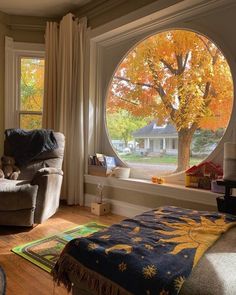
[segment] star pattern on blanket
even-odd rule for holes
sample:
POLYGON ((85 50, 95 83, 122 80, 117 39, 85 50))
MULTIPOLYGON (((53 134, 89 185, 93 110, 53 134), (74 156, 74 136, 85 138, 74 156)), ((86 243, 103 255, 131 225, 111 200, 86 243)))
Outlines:
POLYGON ((124 262, 123 262, 118 265, 119 271, 123 272, 127 270, 127 264, 124 262))
POLYGON ((186 279, 184 278, 186 277, 180 276, 176 278, 174 282, 175 287, 177 291, 178 292, 179 292, 182 286, 186 279))
POLYGON ((94 243, 89 243, 88 246, 88 250, 91 251, 92 251, 98 248, 100 246, 98 244, 94 243))
POLYGON ((149 265, 143 268, 143 275, 145 279, 150 279, 154 277, 157 273, 157 269, 155 265, 149 265))
POLYGON ((142 238, 140 237, 136 237, 132 238, 132 240, 134 243, 138 243, 142 241, 142 238))

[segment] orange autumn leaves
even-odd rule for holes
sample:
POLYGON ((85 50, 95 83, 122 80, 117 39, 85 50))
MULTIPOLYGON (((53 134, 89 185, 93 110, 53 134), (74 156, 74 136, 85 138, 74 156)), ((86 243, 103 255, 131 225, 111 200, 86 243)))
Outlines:
POLYGON ((115 73, 109 90, 107 104, 107 111, 113 113, 123 109, 127 110, 133 115, 137 117, 149 118, 158 120, 159 124, 168 121, 174 125, 178 131, 185 128, 206 128, 214 131, 218 129, 226 127, 231 113, 233 98, 233 85, 230 70, 226 60, 220 51, 210 40, 203 36, 194 32, 183 30, 172 30, 157 34, 146 39, 131 50, 121 63, 115 73))
POLYGON ((44 59, 25 57, 21 57, 21 68, 20 91, 20 111, 25 113, 20 114, 20 127, 26 129, 32 129, 41 127, 42 115, 38 114, 28 113, 26 112, 42 112, 43 108, 43 102, 44 80, 44 59))

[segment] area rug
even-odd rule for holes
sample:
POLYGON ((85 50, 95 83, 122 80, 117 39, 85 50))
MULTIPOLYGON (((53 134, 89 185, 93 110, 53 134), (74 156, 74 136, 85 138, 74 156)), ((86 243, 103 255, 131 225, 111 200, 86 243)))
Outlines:
POLYGON ((99 224, 92 222, 94 223, 89 223, 84 225, 76 226, 77 227, 62 232, 55 235, 51 236, 22 245, 14 247, 11 251, 17 254, 43 269, 48 272, 52 272, 51 271, 58 259, 60 254, 67 243, 71 240, 78 237, 82 237, 86 236, 103 229, 107 226, 99 224))

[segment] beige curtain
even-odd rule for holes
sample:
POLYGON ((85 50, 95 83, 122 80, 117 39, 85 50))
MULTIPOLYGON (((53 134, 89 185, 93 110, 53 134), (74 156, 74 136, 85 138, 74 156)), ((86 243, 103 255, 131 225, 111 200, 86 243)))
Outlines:
POLYGON ((84 61, 85 51, 87 22, 85 18, 80 20, 74 19, 72 14, 67 14, 61 21, 59 25, 52 23, 47 23, 46 37, 45 83, 44 110, 44 117, 43 122, 45 128, 51 128, 64 134, 66 138, 66 144, 63 168, 64 172, 64 177, 62 191, 62 198, 67 200, 68 205, 77 204, 83 205, 84 199, 83 184, 84 166, 84 120, 83 116, 84 112, 84 61))

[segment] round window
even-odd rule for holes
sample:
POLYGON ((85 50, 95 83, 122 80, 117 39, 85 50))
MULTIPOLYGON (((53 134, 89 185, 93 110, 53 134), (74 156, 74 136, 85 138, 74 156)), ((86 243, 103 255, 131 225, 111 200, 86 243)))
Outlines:
POLYGON ((106 122, 111 144, 118 155, 129 167, 141 172, 144 178, 153 175, 165 175, 186 170, 192 165, 199 163, 214 150, 222 137, 226 128, 231 114, 233 99, 233 82, 229 66, 225 57, 213 42, 201 34, 185 30, 169 30, 149 37, 141 42, 126 55, 115 72, 109 87, 106 104, 106 122))

